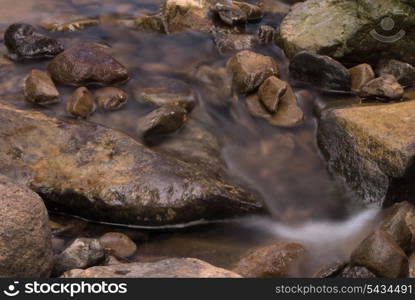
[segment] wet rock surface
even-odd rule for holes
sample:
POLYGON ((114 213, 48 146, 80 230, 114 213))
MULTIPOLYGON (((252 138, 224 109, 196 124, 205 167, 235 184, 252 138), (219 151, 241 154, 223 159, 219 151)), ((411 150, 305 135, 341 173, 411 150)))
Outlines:
POLYGON ((4 35, 4 42, 9 52, 11 58, 15 60, 33 59, 50 58, 55 56, 62 52, 64 49, 63 45, 57 40, 41 34, 31 25, 22 23, 17 23, 9 26, 4 35))
POLYGON ((85 87, 80 87, 75 90, 72 95, 67 104, 66 108, 67 112, 73 116, 81 118, 85 118, 89 116, 95 112, 96 106, 93 94, 85 87))
POLYGON ((186 109, 181 106, 175 105, 165 105, 153 111, 138 121, 138 131, 146 138, 154 136, 173 133, 179 129, 184 125, 187 120, 187 113, 186 109))
POLYGON ((98 105, 102 108, 106 110, 111 110, 109 111, 117 110, 121 108, 127 103, 128 99, 128 95, 122 90, 118 88, 114 87, 106 87, 98 89, 95 93, 95 95, 98 105))
POLYGON ((351 76, 347 69, 342 64, 327 56, 318 55, 307 51, 303 51, 294 56, 290 62, 289 68, 291 79, 309 84, 316 88, 324 90, 347 91, 351 91, 351 76))
MULTIPOLYGON (((200 160, 185 160, 177 151, 174 156, 162 154, 145 147, 122 133, 83 121, 64 121, 48 117, 40 113, 19 110, 1 104, 0 119, 14 120, 5 124, 0 131, 1 138, 0 164, 4 173, 29 186, 43 196, 49 208, 59 209, 91 219, 117 223, 155 226, 188 222, 202 219, 214 219, 261 211, 262 205, 252 194, 233 184, 224 173, 221 165, 208 168, 207 164, 200 168, 200 160)), ((199 155, 210 156, 202 151, 199 155)))
POLYGON ((105 252, 103 247, 99 240, 95 239, 82 238, 78 238, 72 243, 61 253, 56 257, 56 261, 53 269, 53 273, 56 277, 67 271, 74 269, 83 269, 97 265, 103 262, 105 258, 105 252))
POLYGON ((143 81, 138 82, 134 89, 135 100, 146 103, 150 103, 158 106, 162 106, 168 104, 184 106, 187 110, 191 110, 196 103, 196 97, 193 91, 189 85, 180 79, 171 78, 162 76, 155 76, 143 81))
POLYGON ((38 70, 32 70, 30 74, 26 77, 24 85, 24 93, 26 100, 34 104, 41 105, 48 105, 58 103, 60 100, 59 96, 60 96, 59 92, 56 87, 49 75, 42 71, 38 70))
POLYGON ((374 203, 389 205, 394 202, 407 200, 412 203, 413 193, 412 185, 413 171, 413 126, 414 116, 412 112, 415 106, 414 100, 402 103, 360 106, 347 107, 325 111, 319 121, 318 138, 319 146, 327 160, 329 169, 339 182, 345 183, 356 193, 358 201, 365 204, 374 203))
POLYGON ((271 125, 275 126, 286 127, 294 127, 299 125, 303 123, 304 119, 304 114, 301 108, 297 103, 297 99, 294 92, 288 84, 286 91, 283 96, 279 99, 278 104, 278 108, 276 112, 272 114, 266 108, 261 101, 259 96, 257 94, 253 94, 247 97, 246 102, 247 108, 251 115, 258 117, 263 118, 268 121, 271 125))
POLYGON ((17 184, 7 177, 0 175, 0 200, 1 204, 0 209, 0 277, 7 278, 15 277, 36 278, 49 276, 53 265, 53 258, 51 240, 51 233, 48 221, 48 213, 41 198, 36 194, 27 188, 17 184))
POLYGON ((351 263, 355 265, 365 266, 366 267, 380 277, 395 278, 407 276, 408 268, 408 258, 404 252, 389 234, 381 230, 377 230, 363 241, 354 251, 351 256, 351 263))
POLYGON ((48 70, 52 77, 55 81, 66 85, 81 86, 92 84, 110 85, 118 82, 122 82, 127 80, 129 76, 126 68, 114 58, 98 47, 86 44, 80 44, 65 51, 53 59, 48 66, 48 70))
POLYGON ((114 232, 109 232, 100 237, 100 242, 105 249, 109 249, 111 254, 118 258, 126 258, 131 256, 135 253, 137 249, 137 245, 126 235, 122 233, 114 232))
POLYGON ((415 84, 415 67, 410 64, 400 61, 393 59, 389 60, 384 60, 380 62, 377 69, 377 72, 380 76, 385 75, 393 75, 400 84, 404 86, 410 86, 415 84))
POLYGON ((245 93, 250 92, 256 89, 269 77, 274 75, 278 75, 279 68, 276 62, 270 57, 259 54, 251 51, 246 50, 238 53, 229 60, 227 64, 227 68, 231 75, 232 75, 234 88, 241 93, 245 93))
POLYGON ((258 91, 258 96, 260 100, 265 107, 270 113, 274 113, 277 111, 279 102, 281 97, 286 93, 288 87, 287 83, 280 80, 276 76, 272 76, 267 79, 264 82, 260 87, 258 91))
POLYGON ((410 49, 414 47, 413 29, 415 25, 415 8, 406 0, 394 0, 387 3, 381 0, 369 1, 364 0, 352 1, 324 0, 308 0, 294 6, 292 10, 283 21, 280 28, 280 44, 288 56, 292 57, 299 52, 305 50, 333 57, 356 62, 366 62, 379 59, 379 57, 401 59, 410 63, 415 63, 415 58, 410 49), (382 21, 386 18, 392 19, 394 25, 391 31, 382 21))
POLYGON ((236 5, 228 4, 217 3, 214 7, 214 11, 218 14, 221 20, 225 23, 229 25, 232 25, 243 24, 247 22, 247 15, 241 8, 236 5))
POLYGON ((254 249, 241 258, 241 259, 233 270, 244 277, 255 277, 259 278, 276 277, 294 277, 299 274, 303 261, 306 257, 307 253, 306 249, 302 245, 294 243, 287 243, 282 242, 254 249))
POLYGON ((383 75, 380 77, 372 80, 366 83, 361 89, 359 95, 362 97, 374 97, 382 99, 391 100, 400 100, 404 94, 404 90, 402 86, 401 86, 393 75, 383 75))
POLYGON ((338 277, 345 278, 360 278, 364 279, 371 278, 376 278, 376 275, 371 272, 370 270, 365 267, 361 266, 353 266, 347 265, 341 272, 338 277))
POLYGON ((123 264, 90 268, 85 270, 73 270, 66 273, 61 277, 68 278, 240 278, 241 276, 233 272, 216 267, 197 259, 190 258, 174 259, 168 259, 157 262, 149 263, 137 263, 123 264))
POLYGON ((371 66, 368 64, 361 64, 349 69, 350 75, 351 73, 352 86, 352 90, 357 93, 361 92, 362 87, 366 85, 366 84, 374 79, 375 79, 375 73, 371 66))

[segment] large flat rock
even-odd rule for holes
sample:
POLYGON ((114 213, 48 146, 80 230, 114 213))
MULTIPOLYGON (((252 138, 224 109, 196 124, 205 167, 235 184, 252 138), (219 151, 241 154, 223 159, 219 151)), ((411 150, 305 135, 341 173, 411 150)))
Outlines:
MULTIPOLYGON (((202 154, 192 155, 190 148, 188 158, 185 153, 178 151, 166 151, 151 149, 122 133, 90 122, 77 120, 60 120, 38 112, 21 110, 0 104, 0 172, 29 187, 41 195, 48 207, 94 220, 126 224, 156 226, 168 225, 196 221, 202 219, 218 219, 260 211, 263 205, 253 195, 237 185, 233 184, 222 168, 212 163, 212 168, 206 163, 202 154)), ((217 158, 210 162, 221 162, 217 158)), ((197 151, 204 151, 202 146, 197 151)))
POLYGON ((364 204, 375 203, 387 205, 397 201, 405 201, 414 202, 415 188, 415 167, 413 162, 415 153, 415 100, 407 102, 388 104, 357 106, 328 110, 323 113, 319 122, 318 137, 318 142, 322 151, 328 162, 328 167, 335 177, 347 184, 364 204))

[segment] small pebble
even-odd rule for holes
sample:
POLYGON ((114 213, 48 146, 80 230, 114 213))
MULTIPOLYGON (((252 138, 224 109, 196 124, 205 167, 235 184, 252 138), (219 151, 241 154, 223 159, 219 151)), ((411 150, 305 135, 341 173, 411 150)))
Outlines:
POLYGON ((97 90, 95 93, 98 105, 104 109, 109 110, 117 110, 124 106, 127 102, 128 98, 127 94, 122 90, 118 88, 112 87, 105 87, 97 90))
POLYGON ((132 256, 136 252, 137 248, 136 244, 126 235, 122 233, 116 232, 109 232, 100 237, 100 241, 104 248, 111 250, 111 254, 118 258, 126 258, 132 256))
POLYGON ((85 87, 81 87, 75 90, 67 104, 67 112, 72 115, 76 117, 85 118, 93 114, 96 109, 96 105, 92 93, 85 87))
POLYGON ((58 103, 60 99, 59 97, 59 93, 54 83, 47 73, 42 71, 34 69, 25 80, 24 89, 24 93, 26 100, 34 104, 43 105, 48 105, 58 103))

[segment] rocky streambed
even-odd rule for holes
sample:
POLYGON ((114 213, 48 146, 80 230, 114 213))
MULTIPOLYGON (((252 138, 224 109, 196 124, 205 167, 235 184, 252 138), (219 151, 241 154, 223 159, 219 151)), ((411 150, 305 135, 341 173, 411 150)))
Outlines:
POLYGON ((331 0, 283 1, 144 0, 136 1, 54 0, 20 1, 18 5, 8 0, 2 0, 0 18, 0 198, 2 202, 0 234, 0 277, 242 277, 414 277, 415 210, 413 204, 413 183, 415 55, 413 41, 415 7, 408 1, 335 1, 331 0))

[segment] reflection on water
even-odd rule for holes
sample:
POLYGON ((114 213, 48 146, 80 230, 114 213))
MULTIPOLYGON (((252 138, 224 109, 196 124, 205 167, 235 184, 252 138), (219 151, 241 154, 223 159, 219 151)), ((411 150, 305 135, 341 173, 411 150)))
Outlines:
MULTIPOLYGON (((123 88, 129 95, 130 101, 123 109, 114 113, 98 112, 91 117, 92 121, 120 130, 138 139, 136 124, 138 119, 151 110, 151 106, 133 101, 134 86, 137 82, 155 75, 166 75, 184 80, 198 92, 199 103, 191 117, 201 123, 219 137, 224 145, 223 153, 230 175, 244 180, 262 193, 274 219, 246 219, 214 224, 206 224, 182 230, 153 231, 146 240, 137 239, 139 250, 132 260, 142 261, 172 256, 197 257, 219 266, 230 267, 242 253, 254 246, 270 243, 277 240, 299 241, 305 244, 316 257, 314 265, 322 261, 317 258, 326 256, 328 250, 333 258, 342 258, 354 241, 359 240, 366 227, 375 216, 375 211, 368 211, 343 223, 334 221, 323 223, 315 221, 343 218, 347 216, 347 203, 343 191, 338 190, 327 174, 325 164, 318 151, 315 140, 316 125, 312 103, 315 96, 312 91, 296 90, 298 99, 306 114, 306 123, 295 129, 278 129, 248 115, 244 106, 244 99, 230 99, 218 102, 218 95, 213 95, 200 88, 192 75, 198 66, 203 65, 223 67, 230 56, 220 55, 210 37, 202 34, 192 33, 169 35, 153 34, 131 31, 106 25, 72 33, 48 33, 60 38, 67 48, 81 41, 99 42, 110 46, 109 51, 130 70, 131 79, 123 88), (292 228, 283 224, 295 224, 292 228)), ((10 22, 22 21, 37 24, 43 19, 57 13, 81 16, 97 16, 102 14, 135 15, 144 10, 156 12, 162 0, 119 1, 113 0, 0 0, 0 36, 10 22)), ((0 71, 0 99, 23 108, 34 109, 23 100, 21 84, 25 75, 33 68, 45 69, 47 61, 40 61, 20 64, 0 71)), ((286 61, 278 47, 270 46, 257 49, 257 51, 274 57, 282 67, 282 76, 286 79, 286 61)), ((75 234, 69 234, 65 238, 69 240, 77 235, 97 236, 108 227, 89 224, 75 234)), ((48 110, 41 110, 46 113, 65 117, 64 102, 48 110)), ((281 15, 265 16, 263 24, 278 24, 281 20, 281 15)), ((67 99, 72 89, 61 87, 62 98, 67 99)), ((4 45, 0 43, 0 55, 5 53, 4 45)))

